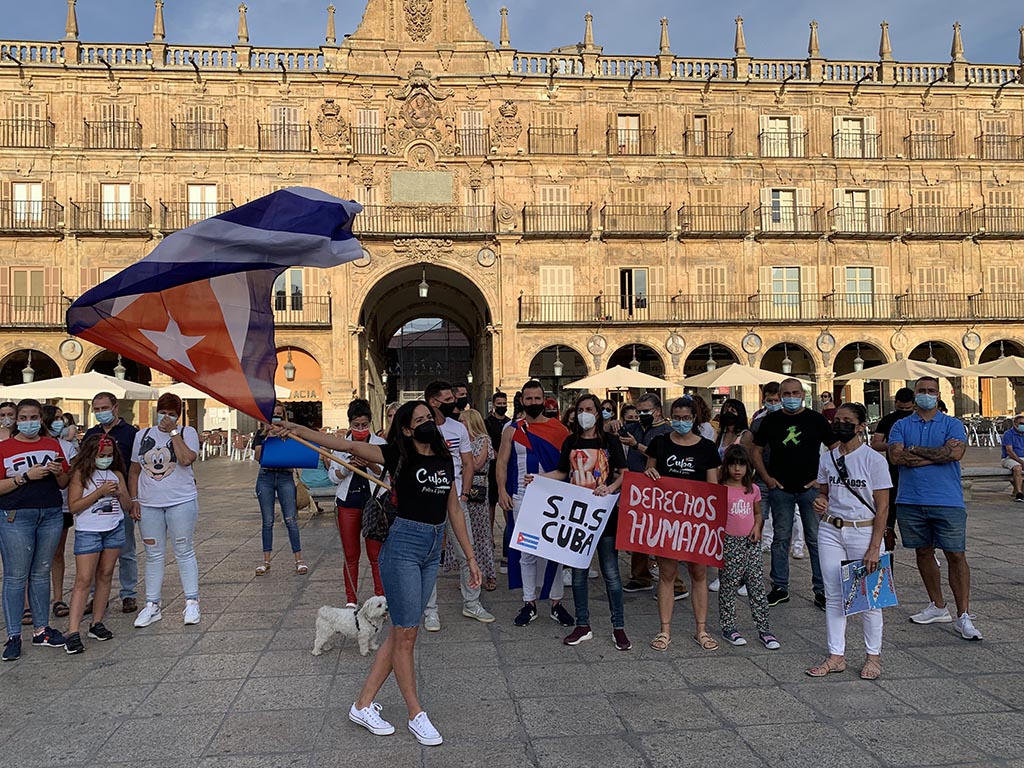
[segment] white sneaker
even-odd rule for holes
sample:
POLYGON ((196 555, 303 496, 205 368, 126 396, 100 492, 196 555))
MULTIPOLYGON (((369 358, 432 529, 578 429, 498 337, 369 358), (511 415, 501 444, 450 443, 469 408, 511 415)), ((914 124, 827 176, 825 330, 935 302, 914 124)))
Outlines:
POLYGON ((442 744, 443 740, 440 734, 432 724, 424 711, 421 711, 415 718, 408 723, 408 727, 420 744, 428 746, 434 746, 442 744))
POLYGON ((599 575, 598 571, 594 568, 590 568, 588 572, 588 578, 591 579, 597 579, 599 575))
POLYGON ((572 586, 572 573, 570 569, 567 568, 563 570, 562 576, 563 586, 572 586))
POLYGON ((748 590, 745 584, 738 589, 737 594, 744 597, 748 596, 748 590))
POLYGON ((981 641, 983 637, 979 630, 975 627, 970 616, 965 612, 955 621, 955 630, 960 634, 963 639, 973 641, 981 641))
POLYGON ((349 719, 353 722, 362 726, 373 734, 382 736, 394 734, 395 730, 394 726, 383 719, 380 715, 382 707, 374 701, 370 706, 363 709, 357 709, 354 703, 350 708, 349 715, 349 719))
POLYGON ((474 601, 476 602, 464 604, 462 613, 464 617, 475 619, 483 623, 491 623, 495 621, 495 616, 485 609, 479 601, 474 601))
POLYGON ((359 607, 356 603, 352 602, 347 602, 345 606, 346 609, 351 609, 355 610, 359 607))
POLYGON ((949 611, 948 607, 937 608, 932 601, 928 607, 919 613, 915 614, 910 617, 910 621, 917 624, 946 623, 953 622, 953 618, 949 611))
POLYGON ((144 628, 162 619, 161 609, 158 603, 151 602, 147 602, 144 608, 138 614, 134 622, 135 628, 144 628))
POLYGON ((794 559, 804 559, 805 555, 805 547, 802 542, 798 542, 793 544, 791 548, 791 554, 794 559))
POLYGON ((200 623, 200 619, 199 600, 186 600, 185 608, 183 612, 184 625, 196 625, 200 623))
POLYGON ((441 626, 438 614, 434 611, 427 611, 424 615, 424 627, 427 632, 436 632, 441 630, 441 626))
POLYGON ((708 592, 718 592, 720 588, 720 579, 716 579, 708 584, 708 592))

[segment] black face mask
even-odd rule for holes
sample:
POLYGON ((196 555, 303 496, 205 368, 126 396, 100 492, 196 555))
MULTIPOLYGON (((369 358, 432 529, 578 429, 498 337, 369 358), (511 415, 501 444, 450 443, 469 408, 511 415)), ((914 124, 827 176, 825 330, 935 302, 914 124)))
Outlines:
POLYGON ((536 418, 540 416, 544 413, 544 405, 542 404, 537 404, 525 405, 523 409, 527 416, 531 418, 536 418))
POLYGON ((849 442, 856 438, 856 425, 846 422, 835 422, 832 427, 832 431, 835 438, 844 444, 849 442))
POLYGON ((456 400, 456 406, 458 410, 463 411, 469 407, 469 401, 468 397, 464 397, 456 400))
POLYGON ((642 426, 646 429, 653 425, 654 419, 654 414, 645 414, 641 413, 639 416, 639 421, 642 426))
POLYGON ((738 423, 739 419, 738 415, 732 412, 722 412, 720 415, 719 422, 722 427, 726 428, 735 426, 738 423))
POLYGON ((549 418, 558 418, 558 412, 553 410, 545 410, 544 415, 549 418))
POLYGON ((449 403, 441 403, 438 407, 438 409, 442 414, 446 418, 452 417, 457 408, 457 402, 451 402, 449 403))
POLYGON ((499 406, 501 407, 495 406, 494 411, 495 415, 502 417, 506 415, 508 410, 507 406, 499 406))
POLYGON ((437 426, 435 422, 431 421, 427 421, 420 424, 413 429, 413 436, 416 441, 426 444, 431 443, 437 433, 437 426))

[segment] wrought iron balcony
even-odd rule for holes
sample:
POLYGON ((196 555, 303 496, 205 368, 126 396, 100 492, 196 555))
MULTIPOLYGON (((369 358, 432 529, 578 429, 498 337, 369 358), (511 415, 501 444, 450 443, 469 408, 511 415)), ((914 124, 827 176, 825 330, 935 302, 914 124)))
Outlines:
POLYGON ((0 326, 7 328, 20 328, 31 329, 64 327, 66 310, 70 304, 70 300, 61 296, 9 296, 0 296, 0 326))
POLYGON ((591 232, 591 207, 586 205, 570 205, 566 204, 546 205, 528 205, 523 209, 523 232, 525 236, 589 236, 591 232))
POLYGON ((795 131, 766 131, 759 134, 760 153, 762 157, 781 158, 802 158, 806 156, 806 138, 808 134, 806 131, 799 132, 795 131))
POLYGON ((692 130, 684 132, 683 137, 684 155, 696 157, 733 157, 733 131, 708 131, 692 130))
POLYGON ((867 320, 883 320, 894 317, 894 296, 872 293, 833 293, 822 297, 822 319, 829 320, 848 320, 852 321, 867 320))
POLYGON ((94 201, 80 202, 71 201, 69 205, 70 209, 70 230, 80 233, 125 234, 130 235, 148 233, 152 223, 152 210, 146 202, 107 203, 94 201))
POLYGON ((578 128, 529 128, 528 133, 528 149, 531 154, 569 155, 578 155, 578 128))
POLYGON ((875 207, 841 206, 829 211, 833 236, 840 237, 866 238, 873 237, 893 237, 902 234, 902 229, 898 209, 888 209, 875 207))
POLYGON ((48 120, 40 119, 18 118, 0 120, 0 148, 51 148, 53 144, 54 124, 48 120))
POLYGON ((136 121, 91 121, 85 120, 85 136, 87 149, 141 150, 142 146, 142 125, 136 121))
POLYGON ((610 128, 607 132, 608 155, 643 156, 651 156, 656 154, 656 129, 634 129, 610 128))
POLYGON ((900 214, 904 237, 929 237, 933 238, 952 237, 961 237, 973 234, 977 231, 975 227, 971 210, 953 207, 931 206, 914 207, 901 211, 900 214))
POLYGON ((258 123, 258 147, 259 151, 282 152, 309 152, 311 148, 311 130, 309 124, 290 124, 284 123, 264 124, 258 123))
POLYGON ((272 298, 272 306, 274 313, 275 325, 279 327, 331 327, 332 321, 332 306, 331 295, 321 296, 313 296, 298 294, 289 296, 282 293, 272 298))
POLYGON ((604 237, 635 237, 639 236, 658 237, 666 237, 673 229, 669 215, 670 209, 666 207, 641 205, 607 205, 601 211, 601 224, 604 237))
POLYGON ((383 128, 355 126, 351 130, 351 140, 354 154, 359 155, 373 155, 378 156, 384 154, 384 139, 385 133, 383 128))
POLYGON ((859 133, 844 131, 833 134, 833 153, 836 158, 861 159, 876 159, 880 157, 880 147, 881 135, 877 133, 859 133))
POLYGON ((490 154, 490 145, 489 130, 485 128, 474 129, 462 128, 456 130, 456 142, 459 146, 459 154, 466 156, 485 156, 490 154))
POLYGON ((825 230, 823 207, 788 205, 776 205, 762 206, 755 211, 755 220, 760 223, 760 236, 780 236, 787 237, 821 235, 825 230))
POLYGON ((974 227, 977 231, 979 237, 1018 238, 1024 238, 1024 208, 1016 207, 985 207, 973 212, 974 227))
POLYGON ((228 135, 227 125, 223 123, 210 123, 194 122, 182 123, 172 122, 172 148, 176 150, 201 151, 223 151, 227 149, 228 135))
POLYGON ((983 134, 977 137, 977 154, 980 159, 989 160, 1006 160, 1019 161, 1024 160, 1024 136, 1013 136, 1001 134, 983 134))
POLYGON ((920 133, 908 135, 905 139, 906 158, 916 160, 939 160, 954 159, 954 134, 943 134, 920 133))
POLYGON ((743 236, 750 233, 751 227, 749 206, 701 205, 685 205, 678 210, 677 214, 679 237, 702 237, 718 235, 743 236))
POLYGON ((198 222, 234 208, 234 204, 230 201, 222 203, 170 202, 159 201, 160 217, 159 228, 161 232, 171 232, 183 229, 198 222))
POLYGON ((0 231, 20 233, 56 233, 64 226, 64 207, 53 200, 38 201, 28 200, 2 200, 0 204, 0 231))
POLYGON ((495 231, 494 210, 492 206, 382 206, 368 205, 356 218, 354 228, 357 234, 366 237, 419 237, 428 236, 449 238, 468 237, 479 237, 493 235, 495 231))

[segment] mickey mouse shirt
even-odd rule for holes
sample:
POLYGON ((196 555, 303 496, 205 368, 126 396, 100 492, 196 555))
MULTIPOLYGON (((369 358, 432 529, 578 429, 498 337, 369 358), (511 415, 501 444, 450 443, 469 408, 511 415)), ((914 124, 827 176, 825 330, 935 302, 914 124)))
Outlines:
MULTIPOLYGON (((152 507, 168 507, 194 500, 198 496, 192 466, 180 466, 175 455, 172 435, 150 426, 136 435, 132 452, 132 461, 141 467, 138 484, 138 496, 141 504, 152 507)), ((200 449, 199 437, 195 429, 189 426, 181 427, 181 436, 188 448, 197 454, 200 449)))

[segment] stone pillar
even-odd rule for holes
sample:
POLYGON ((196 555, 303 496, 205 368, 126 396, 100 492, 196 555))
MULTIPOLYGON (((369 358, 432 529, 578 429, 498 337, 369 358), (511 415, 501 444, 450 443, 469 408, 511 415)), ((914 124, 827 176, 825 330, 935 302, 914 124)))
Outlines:
POLYGON ((892 49, 889 34, 889 26, 887 21, 882 21, 880 25, 881 31, 879 50, 879 82, 891 82, 895 79, 893 69, 892 60, 892 49))
POLYGON ((674 56, 671 50, 669 38, 668 21, 667 17, 660 20, 661 27, 658 62, 660 78, 667 79, 672 76, 672 67, 674 56))
POLYGON ((327 10, 328 16, 326 33, 325 38, 325 42, 329 45, 336 45, 336 35, 335 14, 336 10, 335 6, 332 4, 327 6, 327 10))
POLYGON ((748 80, 750 59, 747 51, 743 26, 743 17, 737 16, 735 20, 736 28, 734 42, 734 57, 735 79, 740 80, 748 80))
POLYGON ((79 62, 79 55, 80 45, 78 39, 79 32, 76 12, 75 7, 77 0, 67 0, 67 11, 65 35, 63 39, 63 44, 65 63, 76 64, 79 62))
POLYGON ((818 23, 815 19, 810 22, 810 32, 808 48, 808 78, 813 81, 819 81, 823 79, 824 75, 824 61, 821 56, 818 35, 818 23))
POLYGON ((961 26, 959 22, 953 23, 953 35, 951 47, 951 61, 949 73, 949 79, 955 83, 967 83, 967 61, 964 55, 964 49, 961 34, 961 26))
POLYGON ((583 43, 582 57, 584 64, 584 72, 597 75, 599 51, 595 45, 592 26, 593 16, 590 12, 585 14, 585 31, 583 43))

